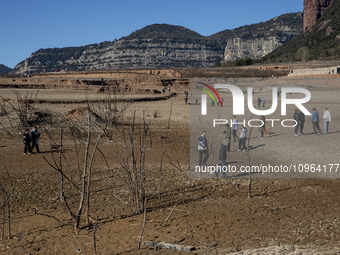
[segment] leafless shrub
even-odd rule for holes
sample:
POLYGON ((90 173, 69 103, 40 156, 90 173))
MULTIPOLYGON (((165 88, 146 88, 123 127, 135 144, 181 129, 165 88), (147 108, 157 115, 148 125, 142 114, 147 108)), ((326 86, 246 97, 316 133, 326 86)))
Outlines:
POLYGON ((299 60, 301 60, 303 62, 307 62, 309 57, 309 51, 308 47, 300 47, 297 51, 295 55, 296 55, 295 57, 299 60))
POLYGON ((135 214, 139 214, 144 211, 145 199, 145 170, 144 166, 145 156, 145 151, 146 137, 149 127, 149 123, 146 123, 145 118, 144 111, 143 114, 143 121, 142 128, 138 130, 135 130, 135 111, 133 117, 131 124, 128 129, 122 125, 121 125, 120 129, 122 137, 122 141, 123 145, 118 145, 117 135, 113 144, 112 144, 114 152, 119 162, 121 172, 130 192, 130 196, 133 209, 135 214), (135 134, 137 131, 137 135, 135 134))
POLYGON ((12 90, 11 90, 14 94, 16 97, 17 105, 12 104, 9 99, 7 100, 1 96, 0 97, 8 104, 10 108, 14 110, 18 117, 20 122, 19 121, 20 125, 26 127, 35 123, 34 118, 34 107, 36 102, 36 98, 38 94, 39 90, 36 93, 34 97, 32 93, 26 93, 28 94, 22 96, 18 91, 12 90))
POLYGON ((156 118, 160 116, 159 110, 154 110, 153 115, 154 118, 156 118))
MULTIPOLYGON (((90 192, 91 174, 92 164, 99 142, 103 135, 99 135, 95 144, 91 143, 91 120, 89 115, 87 115, 88 119, 87 128, 87 136, 86 141, 82 141, 82 136, 76 133, 79 131, 71 132, 76 149, 77 158, 78 176, 74 174, 75 169, 71 169, 63 153, 62 145, 63 141, 63 129, 60 130, 60 145, 61 149, 59 151, 58 157, 55 157, 51 149, 51 160, 48 160, 43 154, 43 157, 50 167, 60 173, 60 196, 73 220, 74 220, 74 227, 77 232, 79 228, 80 220, 85 203, 87 203, 87 207, 85 217, 89 220, 89 207, 90 209, 89 200, 90 192), (71 193, 75 191, 77 192, 78 196, 76 196, 77 200, 72 203, 78 203, 78 208, 71 207, 71 205, 65 193, 71 193), (83 160, 80 159, 79 154, 80 148, 84 149, 85 153, 83 160), (92 144, 92 153, 90 156, 90 147, 92 144), (64 182, 68 182, 66 186, 64 182), (64 170, 65 166, 67 171, 64 170)), ((51 144, 56 143, 49 134, 51 144)))
POLYGON ((113 133, 114 133, 113 129, 117 124, 118 121, 123 115, 130 106, 132 102, 123 102, 118 99, 117 90, 115 90, 113 96, 110 92, 106 93, 104 99, 98 99, 96 103, 87 101, 89 111, 97 126, 99 130, 101 130, 112 142, 113 138, 113 133))

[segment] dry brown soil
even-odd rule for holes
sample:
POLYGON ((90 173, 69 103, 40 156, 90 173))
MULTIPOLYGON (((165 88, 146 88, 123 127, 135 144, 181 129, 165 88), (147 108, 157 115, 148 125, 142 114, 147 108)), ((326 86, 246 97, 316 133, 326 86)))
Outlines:
MULTIPOLYGON (((302 179, 294 178, 252 178, 252 197, 248 198, 248 178, 208 179, 191 180, 188 165, 190 142, 190 107, 184 104, 184 95, 182 91, 190 88, 179 88, 178 96, 162 101, 137 102, 132 104, 126 114, 128 120, 135 110, 137 123, 141 123, 143 109, 151 124, 146 146, 146 166, 147 212, 143 241, 161 241, 169 243, 196 246, 193 253, 204 254, 339 254, 340 234, 339 206, 340 178, 325 179, 319 178, 302 179), (163 157, 161 199, 158 199, 159 169, 171 104, 172 108, 171 123, 165 151, 168 157, 163 157), (178 204, 168 221, 164 222, 176 204, 178 204), (160 114, 156 119, 152 116, 156 109, 160 114)), ((0 242, 0 253, 9 254, 94 254, 94 226, 86 224, 86 218, 81 218, 79 234, 75 232, 71 218, 60 196, 60 174, 48 165, 44 158, 52 163, 48 135, 41 129, 40 148, 43 154, 23 155, 22 130, 18 129, 10 135, 0 130, 0 180, 7 192, 11 193, 11 238, 8 239, 8 220, 4 220, 4 238, 0 242)), ((253 86, 258 96, 266 96, 268 108, 271 104, 271 86, 302 86, 312 91, 312 102, 308 103, 307 108, 316 107, 321 114, 326 104, 332 113, 330 134, 313 136, 309 118, 306 122, 305 136, 293 137, 293 131, 278 127, 260 141, 258 130, 254 131, 251 142, 253 148, 250 153, 254 165, 266 162, 273 164, 304 163, 339 164, 340 109, 339 94, 340 84, 339 79, 313 78, 309 79, 301 78, 281 79, 224 79, 242 87, 253 86)), ((106 157, 107 163, 99 152, 94 158, 91 187, 90 214, 93 223, 98 216, 98 228, 95 234, 97 254, 191 254, 187 252, 153 248, 143 245, 137 250, 138 243, 143 221, 143 215, 134 215, 130 206, 126 184, 121 174, 112 143, 104 136, 98 147, 106 157)), ((63 151, 73 177, 77 179, 77 168, 76 153, 70 131, 64 130, 63 151)), ((66 104, 36 104, 36 109, 48 109, 63 113, 76 109, 75 121, 81 121, 85 103, 75 103, 66 104)), ((50 99, 70 98, 75 101, 84 99, 86 92, 65 90, 53 91, 41 90, 41 96, 50 99)), ((238 152, 236 142, 228 156, 228 162, 238 166, 248 163, 246 153, 238 152)), ((78 193, 68 185, 66 195, 73 211, 78 205, 78 193)), ((58 142, 60 129, 51 129, 52 137, 58 142)), ((219 79, 204 79, 206 83, 213 84, 224 80, 219 79)), ((0 90, 0 94, 15 98, 8 90, 0 90)), ((226 99, 225 107, 231 110, 232 100, 226 99)), ((90 96, 98 97, 95 90, 90 96)), ((233 114, 228 109, 228 119, 233 114)), ((96 133, 91 139, 96 139, 96 133)))

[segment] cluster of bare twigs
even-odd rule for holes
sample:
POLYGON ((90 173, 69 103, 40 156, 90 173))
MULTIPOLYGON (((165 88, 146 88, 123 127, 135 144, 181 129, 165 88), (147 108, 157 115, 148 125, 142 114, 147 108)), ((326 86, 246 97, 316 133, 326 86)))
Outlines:
POLYGON ((62 127, 66 127, 69 125, 69 121, 62 115, 47 109, 43 110, 40 110, 35 107, 37 102, 37 97, 39 90, 35 93, 27 93, 23 95, 18 91, 14 90, 11 90, 15 96, 17 100, 11 100, 7 99, 0 95, 1 102, 0 103, 0 130, 10 135, 15 134, 18 130, 24 127, 29 127, 35 125, 41 125, 59 128, 62 127))
POLYGON ((26 95, 22 96, 19 92, 15 90, 11 90, 15 95, 17 99, 17 104, 11 103, 10 100, 7 100, 1 96, 0 97, 2 98, 3 102, 7 103, 12 110, 14 110, 18 117, 20 125, 25 127, 30 125, 35 122, 34 121, 34 108, 39 90, 38 90, 34 96, 32 93, 27 93, 26 95))
POLYGON ((100 131, 101 131, 107 136, 110 141, 113 141, 114 129, 117 125, 118 121, 123 118, 122 117, 126 111, 131 105, 131 102, 122 102, 118 103, 117 90, 116 88, 114 96, 110 93, 106 93, 104 99, 98 99, 96 103, 90 102, 87 97, 87 103, 89 111, 92 117, 96 120, 95 123, 100 131))
POLYGON ((145 157, 146 138, 149 128, 150 121, 147 123, 145 119, 145 112, 143 112, 143 123, 141 128, 136 131, 135 112, 134 112, 132 121, 130 124, 129 128, 124 127, 124 125, 121 125, 120 130, 122 137, 122 147, 119 143, 117 139, 117 135, 115 135, 114 142, 112 145, 115 154, 118 160, 120 166, 120 170, 129 190, 133 208, 135 214, 139 214, 144 211, 145 199, 145 165, 144 167, 145 157))
MULTIPOLYGON (((60 129, 60 149, 57 157, 51 152, 52 160, 48 160, 43 154, 43 157, 50 167, 60 173, 60 198, 64 203, 69 213, 74 221, 74 227, 78 232, 81 217, 84 206, 86 203, 86 211, 85 216, 89 224, 90 217, 89 215, 90 201, 89 199, 90 193, 91 173, 93 160, 99 143, 103 135, 99 134, 94 145, 91 140, 91 120, 89 115, 87 115, 88 119, 88 124, 87 137, 86 141, 82 141, 82 137, 77 134, 74 129, 70 128, 73 135, 74 143, 75 149, 76 147, 77 168, 79 176, 75 175, 68 163, 63 153, 62 144, 63 146, 63 129, 60 129), (78 208, 72 208, 65 195, 65 193, 70 193, 70 189, 75 189, 78 194, 78 208), (79 155, 81 147, 86 152, 82 161, 79 155), (66 187, 65 182, 72 185, 68 190, 66 187), (90 148, 92 145, 92 153, 90 156, 90 148)), ((51 144, 56 143, 49 134, 51 144)))

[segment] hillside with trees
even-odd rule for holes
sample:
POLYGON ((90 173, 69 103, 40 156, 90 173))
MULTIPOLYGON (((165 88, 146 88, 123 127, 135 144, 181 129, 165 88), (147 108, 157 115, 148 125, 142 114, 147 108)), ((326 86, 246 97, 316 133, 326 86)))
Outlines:
MULTIPOLYGON (((242 40, 257 40, 269 44, 267 38, 279 42, 274 47, 278 47, 301 32, 303 28, 302 13, 291 13, 279 16, 268 21, 242 27, 231 30, 227 30, 208 36, 203 36, 196 32, 181 26, 177 26, 166 24, 154 24, 135 31, 129 35, 118 40, 110 41, 78 47, 73 47, 40 49, 18 64, 15 68, 15 73, 63 70, 79 71, 84 70, 96 70, 126 68, 165 68, 212 67, 218 65, 224 58, 227 41, 236 37, 242 40)), ((236 56, 236 58, 242 58, 242 56, 236 56)))
POLYGON ((262 62, 298 61, 304 61, 322 59, 339 59, 340 55, 340 0, 333 0, 332 4, 310 30, 300 34, 288 42, 284 45, 261 59, 262 62))
POLYGON ((2 64, 0 64, 0 75, 6 74, 12 71, 13 69, 6 66, 2 64))

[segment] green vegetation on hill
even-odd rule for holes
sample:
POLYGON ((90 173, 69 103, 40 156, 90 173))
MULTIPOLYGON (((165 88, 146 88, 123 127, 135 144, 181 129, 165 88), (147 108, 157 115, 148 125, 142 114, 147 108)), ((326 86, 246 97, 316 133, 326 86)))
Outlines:
POLYGON ((153 24, 131 33, 129 36, 121 38, 126 40, 141 39, 149 39, 151 38, 155 40, 163 39, 174 40, 181 40, 190 42, 194 39, 199 40, 203 38, 200 34, 191 30, 181 26, 177 26, 166 24, 153 24))
POLYGON ((261 59, 262 62, 298 61, 306 61, 316 59, 339 59, 340 55, 340 0, 333 0, 332 4, 312 28, 311 30, 297 36, 284 45, 261 59))
POLYGON ((29 65, 36 61, 40 61, 44 69, 50 70, 57 69, 65 69, 76 70, 76 66, 68 64, 64 61, 66 61, 70 59, 78 59, 83 53, 90 45, 88 46, 73 47, 57 48, 40 49, 32 55, 34 55, 34 56, 27 59, 28 65, 29 65))
POLYGON ((232 30, 225 30, 215 34, 211 35, 210 38, 217 40, 219 43, 226 44, 227 40, 231 38, 239 37, 243 40, 254 38, 258 38, 270 36, 274 35, 280 35, 284 32, 290 32, 294 34, 300 34, 303 30, 303 14, 300 12, 296 13, 292 13, 280 15, 280 16, 269 20, 265 22, 262 22, 255 24, 243 26, 232 30))
POLYGON ((196 32, 181 26, 177 26, 166 24, 152 24, 154 25, 149 25, 139 30, 137 30, 126 37, 120 39, 127 40, 137 40, 141 45, 144 40, 152 39, 152 43, 158 43, 171 42, 200 44, 208 50, 217 51, 223 51, 225 46, 221 47, 220 46, 217 41, 213 38, 203 36, 196 32))
POLYGON ((0 75, 6 74, 12 71, 13 69, 6 66, 2 64, 0 64, 0 75))
POLYGON ((281 15, 265 22, 244 26, 230 30, 225 30, 212 35, 205 37, 189 29, 180 26, 176 26, 165 24, 155 24, 147 26, 130 34, 129 36, 121 38, 126 40, 139 39, 149 39, 151 38, 156 41, 166 40, 188 42, 205 44, 206 49, 219 51, 224 49, 229 39, 237 37, 241 38, 242 40, 246 40, 260 38, 264 38, 275 35, 280 37, 287 33, 292 33, 292 37, 303 32, 303 14, 299 12, 297 13, 290 13, 281 15))

